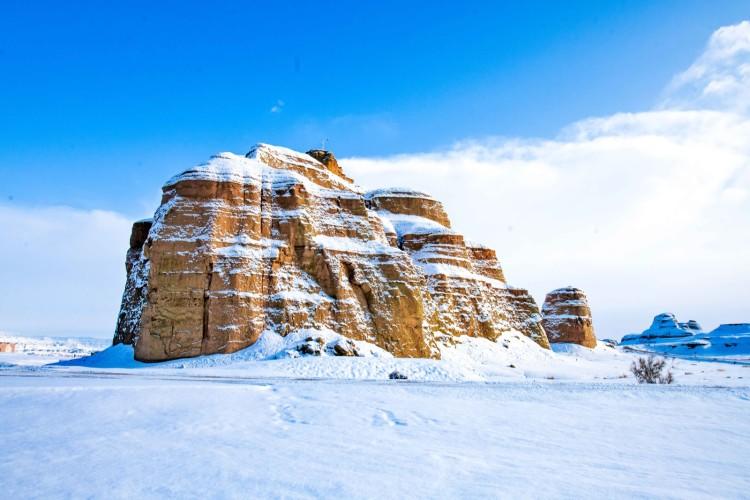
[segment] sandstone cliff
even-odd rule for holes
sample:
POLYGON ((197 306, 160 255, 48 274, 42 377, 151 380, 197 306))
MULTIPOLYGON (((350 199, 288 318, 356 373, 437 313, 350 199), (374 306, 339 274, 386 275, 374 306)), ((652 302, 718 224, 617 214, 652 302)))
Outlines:
POLYGON ((152 220, 135 222, 126 261, 128 276, 113 343, 133 343, 137 360, 154 361, 216 353, 230 353, 253 344, 267 330, 283 335, 304 328, 327 328, 352 339, 371 342, 398 356, 439 357, 437 342, 449 342, 456 334, 495 338, 508 329, 516 329, 548 348, 538 308, 526 290, 508 287, 493 250, 469 242, 450 228, 450 222, 440 202, 424 194, 405 189, 389 189, 364 193, 346 177, 331 152, 312 150, 309 155, 261 143, 244 157, 225 152, 170 179, 163 188, 162 203, 152 220))
POLYGON ((555 290, 547 294, 542 310, 543 320, 543 326, 550 342, 555 343, 573 343, 591 348, 595 347, 597 342, 593 327, 591 312, 586 296, 582 290, 572 287, 568 287, 555 290))

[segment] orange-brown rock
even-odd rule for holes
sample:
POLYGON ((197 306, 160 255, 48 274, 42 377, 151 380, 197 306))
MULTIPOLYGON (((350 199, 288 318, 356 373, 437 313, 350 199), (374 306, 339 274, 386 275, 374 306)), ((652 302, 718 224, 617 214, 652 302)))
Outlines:
POLYGON ((353 180, 346 176, 332 152, 324 150, 314 149, 307 151, 306 154, 317 160, 322 164, 330 171, 336 175, 350 182, 353 180))
POLYGON ((551 343, 573 343, 592 348, 596 346, 597 341, 594 331, 590 308, 586 296, 582 290, 572 287, 565 287, 551 292, 546 296, 542 311, 544 328, 551 343))
POLYGON ((370 207, 375 210, 381 210, 397 214, 403 214, 423 217, 431 220, 445 227, 450 228, 450 221, 440 202, 426 194, 406 188, 388 188, 386 189, 379 189, 366 193, 365 197, 370 207))
POLYGON ((16 344, 11 342, 0 342, 0 353, 14 353, 16 349, 16 344))
POLYGON ((398 356, 439 357, 438 343, 453 335, 474 335, 494 339, 504 331, 516 329, 548 347, 539 312, 528 292, 508 287, 493 251, 477 245, 467 245, 460 234, 454 232, 440 203, 426 195, 406 190, 386 190, 364 194, 345 177, 331 152, 312 151, 307 154, 261 144, 243 157, 226 152, 169 180, 163 188, 162 203, 152 220, 135 223, 126 265, 128 276, 114 342, 134 344, 137 360, 154 361, 216 353, 230 353, 253 344, 267 331, 284 336, 298 329, 329 329, 351 339, 371 342, 398 356))

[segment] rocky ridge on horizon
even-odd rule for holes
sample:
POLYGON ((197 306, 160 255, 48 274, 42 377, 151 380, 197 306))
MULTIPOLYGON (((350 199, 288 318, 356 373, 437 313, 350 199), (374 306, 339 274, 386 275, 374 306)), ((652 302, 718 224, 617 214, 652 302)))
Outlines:
POLYGON ((516 329, 543 347, 549 348, 539 309, 528 291, 508 286, 494 250, 468 242, 453 229, 441 203, 424 193, 398 188, 362 192, 343 172, 332 153, 315 149, 306 154, 261 143, 244 156, 223 153, 170 179, 163 188, 162 202, 153 219, 135 222, 126 261, 128 275, 113 343, 133 344, 137 360, 155 361, 217 353, 230 353, 254 344, 266 330, 283 336, 301 329, 327 329, 348 338, 370 342, 398 356, 439 358, 439 344, 450 344, 455 336, 466 335, 494 339, 507 330, 516 329))
POLYGON ((673 313, 662 313, 655 316, 650 327, 639 334, 630 334, 623 337, 621 343, 625 343, 634 341, 645 342, 674 339, 685 338, 704 333, 700 324, 694 320, 690 320, 686 322, 679 322, 673 313))
POLYGON ((654 317, 650 327, 638 334, 630 334, 623 337, 620 344, 626 348, 650 351, 659 353, 710 359, 719 358, 746 363, 750 360, 750 323, 731 323, 721 324, 713 330, 706 332, 697 321, 679 322, 673 313, 662 313, 654 317))

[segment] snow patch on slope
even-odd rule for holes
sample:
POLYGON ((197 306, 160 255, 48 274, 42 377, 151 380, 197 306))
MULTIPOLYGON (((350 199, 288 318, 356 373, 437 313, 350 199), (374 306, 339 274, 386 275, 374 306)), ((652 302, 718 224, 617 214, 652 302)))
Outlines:
POLYGON ((371 190, 365 193, 365 198, 369 200, 380 197, 395 198, 415 198, 432 200, 437 201, 430 195, 410 188, 402 187, 392 187, 388 188, 382 188, 371 190))
POLYGON ((393 227, 396 234, 400 237, 409 234, 413 235, 426 234, 458 234, 450 229, 432 220, 420 216, 404 214, 398 214, 385 210, 378 210, 377 214, 389 227, 393 227))
POLYGON ((340 252, 351 253, 366 255, 401 255, 402 251, 387 244, 378 241, 364 240, 357 238, 344 237, 320 235, 316 235, 314 238, 315 243, 321 247, 326 249, 340 252))
MULTIPOLYGON (((196 368, 237 366, 243 363, 300 357, 299 346, 311 339, 322 342, 321 357, 332 357, 331 349, 336 342, 349 339, 329 329, 306 328, 293 331, 284 337, 271 330, 265 330, 253 345, 231 354, 217 354, 180 359, 157 363, 143 363, 134 360, 134 351, 131 345, 118 344, 86 358, 60 362, 60 366, 82 366, 94 368, 110 368, 121 367, 126 368, 145 367, 182 368, 196 368)), ((393 358, 390 353, 372 344, 362 341, 352 341, 360 355, 366 357, 393 358)))

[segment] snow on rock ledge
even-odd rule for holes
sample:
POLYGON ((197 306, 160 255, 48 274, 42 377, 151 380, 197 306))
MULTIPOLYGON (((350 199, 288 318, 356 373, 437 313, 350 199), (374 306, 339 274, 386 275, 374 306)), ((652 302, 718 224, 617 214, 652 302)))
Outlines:
POLYGON ((441 203, 437 200, 427 194, 406 188, 387 188, 374 190, 365 193, 365 198, 371 208, 375 210, 384 210, 396 214, 400 214, 418 216, 431 220, 444 227, 450 228, 450 221, 441 203))

